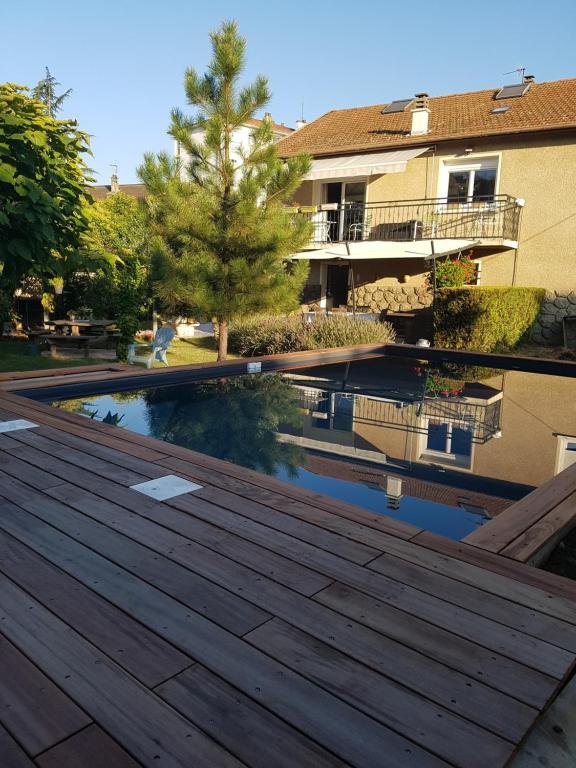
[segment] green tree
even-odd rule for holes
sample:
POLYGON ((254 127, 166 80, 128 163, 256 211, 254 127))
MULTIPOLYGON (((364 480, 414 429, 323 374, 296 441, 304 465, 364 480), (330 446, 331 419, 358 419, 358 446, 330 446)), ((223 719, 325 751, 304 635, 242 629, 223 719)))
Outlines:
POLYGON ((118 191, 97 202, 89 209, 89 254, 104 263, 98 276, 82 274, 77 275, 76 282, 84 288, 76 296, 76 300, 93 308, 100 315, 112 316, 117 322, 122 337, 118 350, 119 359, 125 358, 127 344, 132 341, 139 325, 139 318, 147 309, 149 302, 149 257, 147 211, 143 203, 118 191))
POLYGON ((32 91, 32 97, 42 102, 46 107, 48 114, 54 118, 61 109, 64 102, 72 92, 72 88, 57 96, 55 90, 60 84, 51 73, 47 66, 45 69, 45 77, 39 81, 32 91))
POLYGON ((28 95, 26 88, 12 84, 0 84, 0 272, 4 290, 10 295, 25 276, 38 277, 46 282, 51 278, 62 275, 71 264, 79 264, 79 254, 84 246, 84 236, 87 226, 87 201, 85 189, 89 176, 81 154, 89 151, 87 135, 78 130, 74 121, 57 120, 47 114, 44 104, 28 95))
POLYGON ((258 312, 282 312, 296 307, 308 270, 308 263, 288 264, 288 257, 305 246, 310 236, 310 223, 285 211, 284 204, 298 187, 310 164, 309 157, 302 155, 284 161, 279 159, 274 145, 271 120, 267 118, 253 130, 250 146, 241 152, 233 148, 233 134, 267 104, 270 97, 267 80, 260 75, 252 85, 241 87, 239 83, 245 60, 245 40, 239 35, 236 22, 227 22, 211 35, 213 58, 205 75, 201 76, 191 69, 186 70, 185 89, 188 102, 198 110, 192 117, 186 117, 178 110, 173 110, 169 132, 179 143, 189 160, 184 165, 165 154, 155 156, 147 154, 139 171, 151 194, 151 207, 157 236, 154 242, 157 271, 155 287, 161 301, 169 308, 214 318, 218 328, 218 360, 226 359, 230 319, 258 312), (191 133, 195 127, 203 131, 203 142, 196 141, 191 133))

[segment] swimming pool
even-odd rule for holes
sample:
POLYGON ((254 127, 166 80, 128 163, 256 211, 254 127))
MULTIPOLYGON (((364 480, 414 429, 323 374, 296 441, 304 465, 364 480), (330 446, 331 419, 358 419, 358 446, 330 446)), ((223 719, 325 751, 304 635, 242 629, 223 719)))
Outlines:
POLYGON ((464 537, 573 461, 576 456, 576 413, 573 378, 465 365, 381 356, 365 360, 330 363, 280 372, 239 375, 53 401, 52 405, 244 466, 455 539, 464 537))

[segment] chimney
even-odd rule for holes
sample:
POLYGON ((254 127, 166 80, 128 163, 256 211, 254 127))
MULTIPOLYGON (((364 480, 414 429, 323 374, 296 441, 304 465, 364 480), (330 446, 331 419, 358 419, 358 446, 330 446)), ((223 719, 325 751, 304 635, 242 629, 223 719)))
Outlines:
POLYGON ((535 80, 535 76, 533 75, 524 75, 523 78, 523 83, 528 84, 530 84, 534 82, 535 80))
POLYGON ((264 116, 264 120, 268 120, 271 122, 273 122, 271 113, 269 112, 265 112, 264 116))
POLYGON ((121 190, 120 189, 118 181, 118 176, 115 172, 111 176, 111 182, 110 189, 111 193, 117 193, 121 190))
POLYGON ((422 135, 428 133, 429 129, 429 118, 430 110, 428 106, 428 94, 424 93, 419 93, 415 95, 414 106, 411 111, 412 115, 411 131, 410 132, 411 135, 422 135))
POLYGON ((295 125, 295 130, 297 131, 304 127, 307 123, 307 121, 303 118, 296 120, 295 125))

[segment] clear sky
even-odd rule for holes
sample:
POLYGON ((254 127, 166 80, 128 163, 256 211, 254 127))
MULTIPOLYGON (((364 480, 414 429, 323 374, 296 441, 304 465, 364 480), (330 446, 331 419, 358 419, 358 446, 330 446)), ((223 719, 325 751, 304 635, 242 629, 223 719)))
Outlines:
POLYGON ((93 158, 89 159, 100 183, 108 183, 112 163, 118 163, 121 184, 137 181, 136 169, 145 151, 172 150, 166 131, 172 106, 186 107, 182 86, 184 69, 189 65, 203 72, 210 57, 208 33, 225 19, 236 18, 248 43, 246 80, 261 72, 268 77, 273 95, 269 108, 275 120, 292 126, 303 108, 308 121, 332 109, 379 103, 425 91, 437 95, 489 88, 516 81, 517 76, 503 74, 522 65, 540 81, 575 77, 576 2, 572 0, 485 0, 481 2, 418 0, 345 0, 266 0, 208 0, 201 2, 178 0, 50 0, 5 0, 0 5, 0 80, 32 85, 42 77, 47 64, 64 88, 74 88, 61 116, 76 118, 83 129, 92 135, 93 158))

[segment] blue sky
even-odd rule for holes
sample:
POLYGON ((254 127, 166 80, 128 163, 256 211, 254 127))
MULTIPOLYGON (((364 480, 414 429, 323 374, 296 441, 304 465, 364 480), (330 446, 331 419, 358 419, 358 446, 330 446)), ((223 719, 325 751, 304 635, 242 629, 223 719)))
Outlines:
POLYGON ((0 80, 33 86, 48 65, 63 87, 74 90, 62 116, 76 117, 83 129, 92 135, 93 158, 89 159, 100 183, 108 182, 112 163, 118 163, 121 183, 136 182, 136 168, 144 151, 172 149, 166 131, 172 106, 186 107, 182 86, 184 69, 190 65, 203 72, 210 55, 208 32, 218 26, 223 19, 236 18, 248 42, 246 80, 258 73, 268 76, 273 96, 269 109, 275 120, 292 125, 300 113, 302 101, 308 121, 331 109, 384 102, 423 91, 435 95, 488 88, 515 81, 515 76, 503 74, 522 65, 540 81, 576 76, 574 49, 576 5, 572 0, 527 1, 487 0, 483 3, 365 0, 361 2, 285 0, 281 3, 250 0, 197 2, 178 0, 148 3, 143 0, 93 0, 87 3, 67 0, 24 0, 20 2, 4 2, 0 15, 4 29, 0 51, 0 80))

